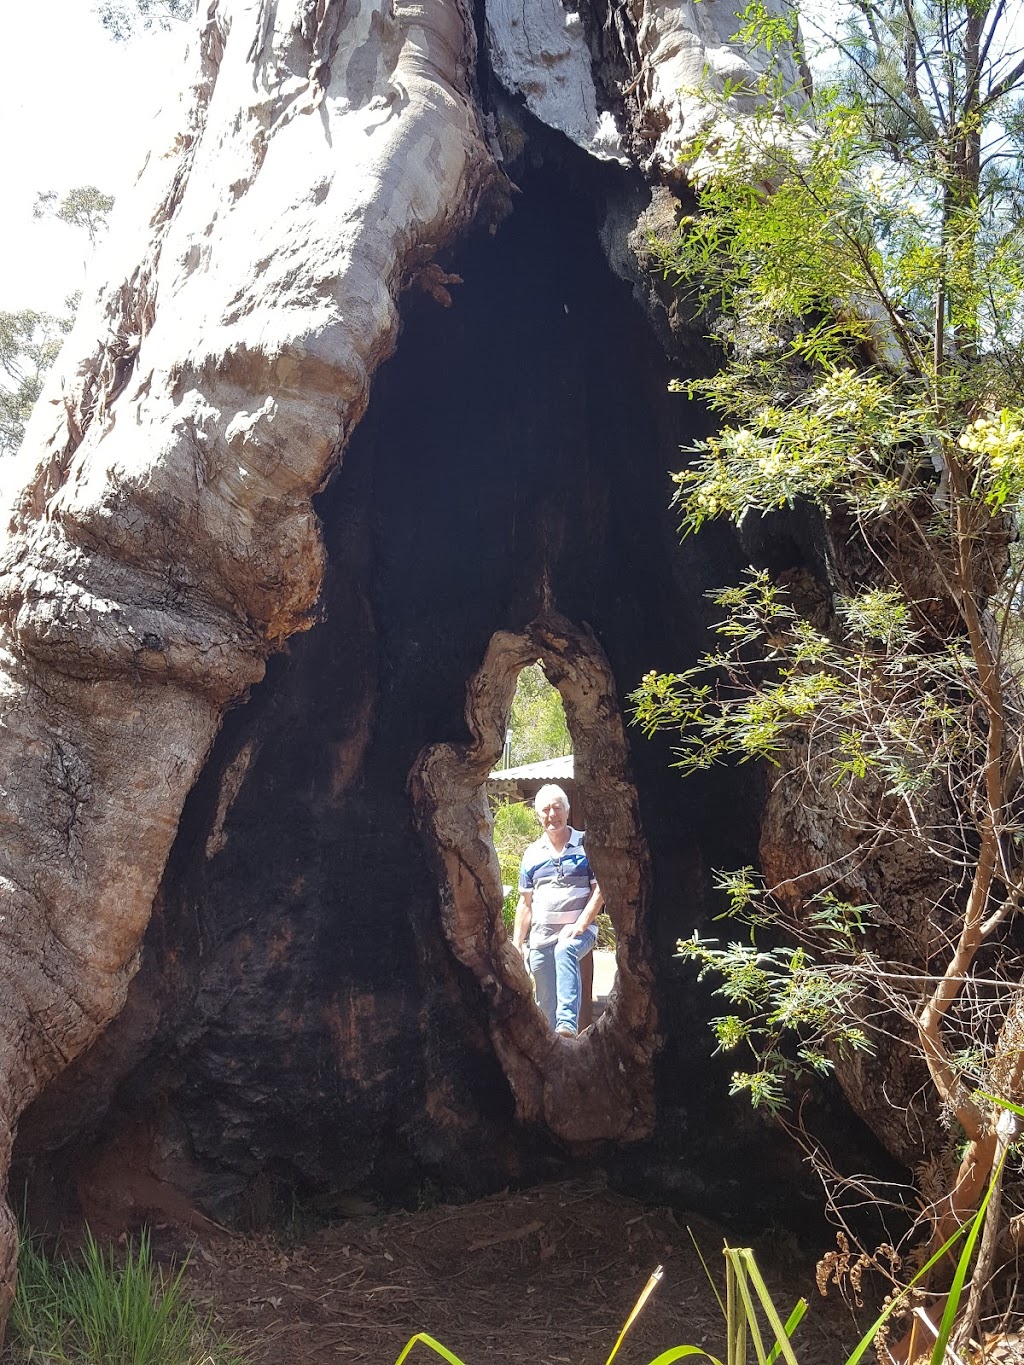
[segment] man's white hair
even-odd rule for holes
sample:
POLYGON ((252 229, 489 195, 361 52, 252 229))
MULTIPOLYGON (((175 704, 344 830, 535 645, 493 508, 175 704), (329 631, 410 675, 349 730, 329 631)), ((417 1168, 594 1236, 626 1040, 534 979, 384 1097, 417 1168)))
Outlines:
POLYGON ((568 815, 570 808, 569 798, 566 793, 559 785, 553 783, 542 786, 537 793, 534 800, 534 807, 537 814, 546 806, 553 804, 557 801, 561 803, 568 815))

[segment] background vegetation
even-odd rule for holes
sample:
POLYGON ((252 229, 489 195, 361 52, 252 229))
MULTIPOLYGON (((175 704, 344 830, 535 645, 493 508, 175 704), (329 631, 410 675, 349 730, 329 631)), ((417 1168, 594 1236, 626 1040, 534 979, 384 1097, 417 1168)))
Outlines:
POLYGON ((510 765, 515 766, 572 754, 573 748, 559 691, 547 679, 540 664, 536 663, 526 667, 520 672, 512 705, 509 725, 511 734, 510 765))
MULTIPOLYGON (((886 1085, 897 1071, 916 1090, 925 1159, 904 1202, 933 1250, 974 1214, 994 1185, 956 1346, 967 1352, 985 1291, 997 1285, 1006 1225, 1022 1206, 1002 1188, 1003 1156, 1018 1134, 1004 1104, 1020 1098, 1024 1079, 1022 961, 1014 924, 1024 892, 1022 685, 1005 629, 1020 595, 1009 552, 1024 491, 1024 237, 1021 222, 1021 41, 1012 7, 969 0, 866 0, 831 37, 841 61, 812 99, 770 70, 753 92, 755 108, 740 119, 724 102, 694 148, 699 206, 661 253, 665 270, 706 316, 727 360, 718 376, 683 386, 708 401, 723 423, 674 478, 685 533, 723 516, 738 525, 799 506, 817 511, 832 598, 758 570, 714 595, 721 619, 706 655, 678 674, 649 674, 635 696, 642 725, 675 729, 684 774, 722 762, 759 760, 775 772, 771 803, 800 816, 784 882, 770 886, 753 867, 721 871, 719 889, 749 936, 729 944, 691 939, 679 947, 718 980, 726 1011, 712 1023, 719 1048, 746 1052, 732 1085, 777 1112, 795 1098, 806 1074, 836 1069, 856 1105, 882 1136, 892 1133, 886 1085), (789 949, 760 947, 759 928, 787 935, 789 949), (835 832, 816 850, 805 837, 811 826, 835 832)), ((744 14, 744 35, 770 52, 793 41, 792 21, 753 4, 744 14)))
POLYGON ((500 799, 493 806, 493 839, 500 866, 503 886, 508 888, 503 897, 503 917, 507 928, 511 933, 519 896, 518 881, 521 860, 527 846, 540 835, 539 825, 533 807, 527 804, 500 799))
MULTIPOLYGON (((572 742, 559 692, 548 680, 539 662, 523 668, 518 677, 509 718, 508 763, 512 767, 572 754, 572 742)), ((511 930, 518 900, 518 878, 521 859, 526 847, 541 833, 532 805, 499 798, 492 802, 494 846, 498 856, 503 885, 509 888, 503 899, 503 915, 507 927, 511 930)))

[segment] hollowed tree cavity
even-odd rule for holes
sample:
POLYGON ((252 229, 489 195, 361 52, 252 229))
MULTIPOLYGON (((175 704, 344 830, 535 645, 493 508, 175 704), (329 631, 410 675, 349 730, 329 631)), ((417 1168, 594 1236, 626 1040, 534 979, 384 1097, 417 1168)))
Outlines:
POLYGON ((473 972, 487 1001, 493 1042, 515 1095, 520 1118, 543 1122, 559 1139, 579 1141, 638 1137, 649 1131, 653 1121, 652 1057, 655 1044, 655 1016, 645 923, 649 882, 649 865, 614 680, 594 634, 546 611, 520 633, 498 632, 491 640, 483 663, 467 688, 466 715, 470 743, 432 745, 418 759, 409 781, 419 824, 438 854, 441 915, 447 940, 458 959, 473 972), (522 958, 509 941, 501 916, 502 889, 484 783, 501 753, 518 671, 539 657, 561 694, 574 744, 576 780, 587 793, 588 832, 587 848, 617 934, 618 983, 605 1014, 577 1040, 555 1037, 535 1005, 522 958))
POLYGON ((398 352, 380 371, 340 473, 318 502, 329 564, 316 625, 274 660, 248 703, 231 712, 185 812, 126 1009, 105 1037, 24 1117, 18 1153, 36 1191, 76 1189, 88 1207, 137 1163, 146 1177, 129 1188, 176 1187, 218 1219, 266 1216, 308 1194, 324 1209, 348 1189, 414 1200, 423 1179, 452 1194, 496 1187, 550 1170, 553 1143, 654 1136, 628 1147, 702 1204, 716 1159, 725 1169, 714 1198, 748 1202, 728 1159, 711 1108, 726 1085, 710 1077, 707 1007, 672 956, 676 940, 709 923, 708 870, 754 860, 757 790, 750 769, 680 781, 666 743, 650 743, 622 721, 626 695, 648 668, 685 668, 705 644, 706 590, 736 580, 743 563, 731 539, 711 532, 680 545, 669 499, 680 447, 701 431, 702 415, 666 389, 689 359, 668 360, 627 284, 611 272, 599 241, 606 202, 642 207, 641 187, 567 147, 563 163, 523 165, 513 213, 496 234, 473 237, 449 266, 462 277, 447 311, 422 294, 409 296, 398 352), (594 865, 619 931, 617 992, 606 1017, 577 1042, 554 1039, 531 1004, 526 974, 501 929, 500 889, 482 783, 496 761, 518 670, 539 657, 561 693, 572 731, 594 865), (655 1005, 663 1047, 654 1071, 655 1005))

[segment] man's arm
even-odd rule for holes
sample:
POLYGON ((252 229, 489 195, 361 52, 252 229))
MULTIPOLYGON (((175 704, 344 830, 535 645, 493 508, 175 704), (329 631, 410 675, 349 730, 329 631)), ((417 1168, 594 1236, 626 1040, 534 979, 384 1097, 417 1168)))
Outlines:
POLYGON ((604 903, 603 895, 598 884, 594 882, 591 889, 591 894, 582 911, 575 922, 565 926, 560 930, 559 940, 564 942, 574 938, 580 938, 594 922, 604 903))
POLYGON ((520 895, 516 910, 513 934, 513 944, 522 953, 528 936, 532 920, 532 891, 522 890, 520 895))

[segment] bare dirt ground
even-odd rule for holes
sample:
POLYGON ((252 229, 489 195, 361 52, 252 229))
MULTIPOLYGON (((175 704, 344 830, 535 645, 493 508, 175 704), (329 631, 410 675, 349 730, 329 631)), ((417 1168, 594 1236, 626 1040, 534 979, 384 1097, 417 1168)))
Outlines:
MULTIPOLYGON (((264 1237, 233 1237, 205 1231, 200 1238, 166 1224, 153 1235, 158 1254, 170 1256, 190 1246, 189 1281, 193 1297, 214 1306, 218 1326, 245 1346, 252 1365, 296 1365, 368 1361, 391 1365, 414 1332, 427 1331, 470 1365, 603 1365, 637 1296, 656 1265, 665 1265, 665 1276, 616 1358, 623 1365, 645 1365, 670 1346, 692 1344, 723 1354, 722 1315, 688 1234, 690 1228, 716 1275, 721 1266, 722 1231, 702 1220, 643 1205, 608 1190, 601 1180, 584 1180, 494 1196, 466 1205, 348 1219, 299 1243, 264 1237)), ((814 1288, 813 1261, 783 1247, 762 1247, 758 1258, 785 1312, 802 1293, 812 1304, 797 1336, 801 1365, 835 1365, 858 1337, 845 1307, 821 1301, 814 1288)), ((438 1359, 418 1346, 412 1359, 438 1359)))

